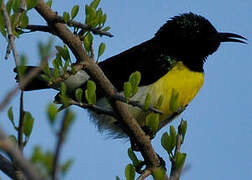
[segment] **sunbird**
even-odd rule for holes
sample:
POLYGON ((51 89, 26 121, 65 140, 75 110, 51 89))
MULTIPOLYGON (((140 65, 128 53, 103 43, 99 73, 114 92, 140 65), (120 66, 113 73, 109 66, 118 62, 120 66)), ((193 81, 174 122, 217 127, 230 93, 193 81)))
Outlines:
MULTIPOLYGON (((124 83, 129 80, 130 75, 137 71, 141 73, 141 78, 137 92, 130 100, 139 102, 144 105, 147 94, 150 94, 150 105, 154 107, 161 96, 163 100, 159 108, 162 113, 159 118, 159 122, 162 123, 177 112, 171 108, 171 100, 176 94, 176 107, 179 109, 184 109, 198 93, 204 82, 204 64, 208 56, 214 53, 218 48, 222 42, 231 42, 246 43, 246 38, 240 35, 232 33, 218 32, 212 24, 205 18, 199 15, 189 12, 171 18, 155 33, 154 37, 121 53, 98 63, 99 66, 120 94, 123 96, 123 91, 124 83)), ((99 130, 106 131, 116 137, 125 137, 125 133, 117 124, 117 119, 108 115, 102 115, 90 110, 89 110, 93 122, 97 125, 99 130)), ((84 69, 69 77, 65 82, 67 89, 67 95, 74 99, 75 97, 75 90, 78 88, 85 90, 88 80, 92 78, 86 73, 84 69)), ((41 76, 42 72, 23 89, 25 91, 49 88, 48 83, 41 76)), ((142 127, 145 126, 145 120, 148 113, 141 108, 126 104, 129 110, 142 127)), ((97 101, 96 105, 111 109, 111 107, 101 90, 97 90, 97 101)), ((27 66, 28 72, 35 67, 27 66)), ((170 123, 171 119, 164 123, 170 123)))

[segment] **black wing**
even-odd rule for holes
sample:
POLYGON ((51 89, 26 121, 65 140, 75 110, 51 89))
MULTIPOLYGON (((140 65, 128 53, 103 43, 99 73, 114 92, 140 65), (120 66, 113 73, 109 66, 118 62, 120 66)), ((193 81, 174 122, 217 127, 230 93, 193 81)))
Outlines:
POLYGON ((168 72, 171 66, 171 61, 169 61, 169 57, 161 47, 155 39, 151 39, 143 43, 112 57, 109 58, 104 61, 99 63, 100 67, 108 78, 112 83, 119 91, 122 90, 124 82, 128 81, 129 77, 133 72, 138 71, 140 72, 142 76, 140 86, 148 85, 153 83, 156 81, 168 72))

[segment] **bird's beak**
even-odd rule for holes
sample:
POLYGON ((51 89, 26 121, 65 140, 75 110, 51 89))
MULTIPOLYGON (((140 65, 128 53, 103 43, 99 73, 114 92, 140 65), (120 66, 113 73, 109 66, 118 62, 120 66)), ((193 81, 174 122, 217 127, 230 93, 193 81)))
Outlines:
POLYGON ((246 38, 240 35, 232 33, 219 33, 217 34, 218 36, 218 40, 221 42, 237 42, 246 44, 248 43, 242 40, 247 40, 246 38))

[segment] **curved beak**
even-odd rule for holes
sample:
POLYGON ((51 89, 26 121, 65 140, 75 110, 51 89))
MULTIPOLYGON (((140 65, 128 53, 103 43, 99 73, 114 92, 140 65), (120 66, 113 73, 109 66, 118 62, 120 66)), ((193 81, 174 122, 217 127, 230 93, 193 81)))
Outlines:
POLYGON ((240 35, 232 33, 219 33, 217 34, 218 36, 218 40, 221 42, 237 42, 246 44, 248 43, 242 40, 247 40, 246 38, 240 35))

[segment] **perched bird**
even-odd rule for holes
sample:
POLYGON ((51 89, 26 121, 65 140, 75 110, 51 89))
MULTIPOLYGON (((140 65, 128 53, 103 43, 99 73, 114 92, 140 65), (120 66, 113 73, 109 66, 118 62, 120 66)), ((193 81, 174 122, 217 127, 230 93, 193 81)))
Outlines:
MULTIPOLYGON (((167 21, 157 32, 153 38, 103 61, 98 64, 108 78, 117 89, 119 93, 122 92, 124 82, 128 81, 130 75, 135 71, 139 71, 142 77, 139 85, 139 89, 136 95, 131 99, 143 104, 145 100, 147 93, 151 94, 151 105, 155 104, 161 95, 163 98, 163 102, 160 108, 162 114, 160 117, 160 123, 175 112, 170 109, 170 100, 173 92, 178 93, 177 102, 178 108, 185 108, 196 95, 202 86, 204 81, 204 71, 203 66, 208 56, 214 53, 218 48, 222 42, 234 42, 245 43, 246 38, 233 33, 226 33, 218 32, 212 24, 205 17, 191 13, 186 13, 174 17, 167 21)), ((100 130, 108 130, 117 137, 121 137, 125 135, 120 128, 115 125, 116 119, 107 115, 99 115, 95 112, 91 112, 92 118, 100 130)), ((82 70, 65 81, 68 91, 68 95, 74 97, 74 90, 79 87, 86 88, 86 83, 89 78, 88 74, 83 71, 82 70)), ((130 110, 142 127, 145 123, 146 112, 137 107, 127 105, 130 110)), ((49 88, 47 84, 41 77, 37 77, 23 90, 31 90, 49 88)), ((103 95, 99 95, 96 105, 111 108, 103 95)), ((32 66, 27 69, 32 69, 32 66)))

